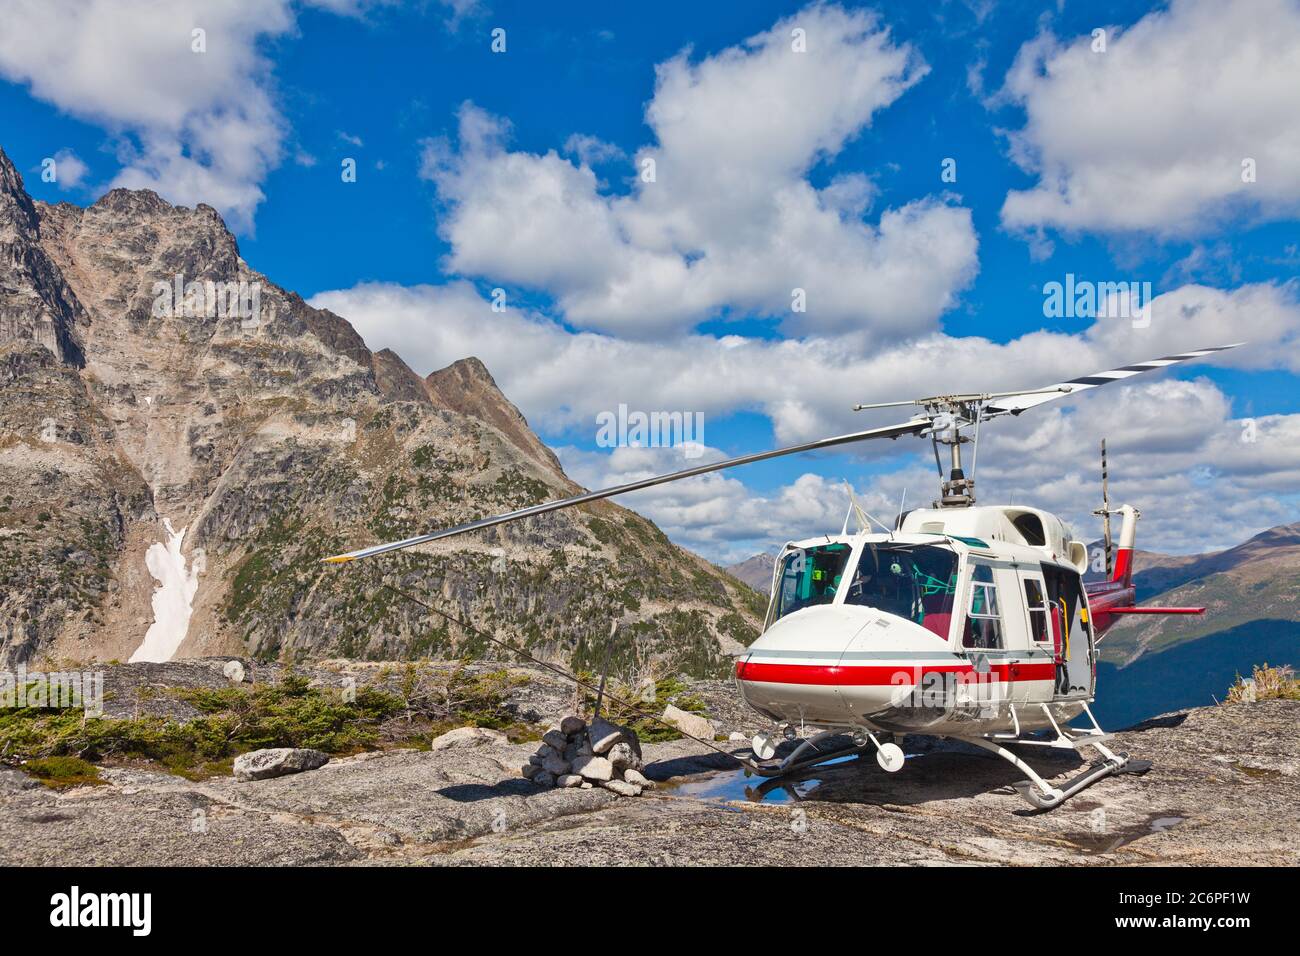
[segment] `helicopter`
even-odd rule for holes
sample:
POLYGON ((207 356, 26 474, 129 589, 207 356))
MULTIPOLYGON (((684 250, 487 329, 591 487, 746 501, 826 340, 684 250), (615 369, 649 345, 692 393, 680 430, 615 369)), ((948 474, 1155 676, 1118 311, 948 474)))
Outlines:
POLYGON ((753 737, 745 767, 766 778, 791 775, 823 762, 874 749, 878 765, 889 774, 902 770, 907 757, 895 739, 906 733, 956 739, 1005 759, 1026 777, 1013 786, 1037 811, 1049 809, 1116 772, 1144 773, 1151 764, 1112 750, 1089 705, 1095 701, 1097 646, 1108 628, 1128 614, 1203 615, 1205 607, 1138 607, 1132 576, 1138 509, 1110 504, 1104 439, 1102 443, 1102 508, 1106 579, 1084 582, 1090 559, 1087 546, 1057 515, 1026 505, 976 505, 975 476, 980 425, 1080 392, 1238 347, 1236 343, 1170 355, 1031 390, 938 395, 920 399, 853 406, 855 411, 909 406, 917 410, 903 422, 714 462, 531 506, 434 532, 325 558, 330 564, 351 562, 687 478, 790 455, 903 436, 929 438, 940 477, 940 494, 928 507, 901 511, 891 528, 876 522, 852 499, 841 532, 788 542, 776 558, 762 632, 735 660, 734 681, 743 701, 775 726, 753 737), (1060 786, 1052 785, 1009 747, 1015 745, 1094 751, 1100 755, 1060 786), (847 733, 853 745, 829 751, 824 744, 847 733), (781 739, 800 742, 783 759, 775 759, 781 739), (1113 548, 1111 517, 1120 517, 1118 549, 1113 548), (963 445, 971 445, 971 473, 963 467, 963 445), (949 456, 946 476, 940 449, 949 456))

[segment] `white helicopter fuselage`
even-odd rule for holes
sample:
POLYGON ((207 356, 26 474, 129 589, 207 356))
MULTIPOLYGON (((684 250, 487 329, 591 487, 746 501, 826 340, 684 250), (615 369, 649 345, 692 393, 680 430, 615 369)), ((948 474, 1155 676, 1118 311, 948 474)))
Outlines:
POLYGON ((788 544, 778 559, 765 631, 737 660, 736 681, 747 704, 767 717, 790 726, 970 737, 992 734, 1017 734, 1071 721, 1093 697, 1095 682, 1095 635, 1081 578, 1086 566, 1086 549, 1055 516, 1027 507, 973 507, 917 510, 904 515, 897 533, 831 535, 788 544))

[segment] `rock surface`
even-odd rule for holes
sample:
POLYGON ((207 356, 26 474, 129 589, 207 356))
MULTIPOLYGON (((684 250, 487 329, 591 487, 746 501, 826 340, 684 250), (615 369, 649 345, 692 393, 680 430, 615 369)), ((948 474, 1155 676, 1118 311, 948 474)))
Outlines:
MULTIPOLYGON (((1051 813, 1032 814, 1009 786, 1019 778, 1006 762, 962 747, 907 737, 908 766, 887 776, 870 757, 821 769, 811 781, 789 783, 803 796, 796 804, 777 786, 756 803, 744 796, 762 782, 737 772, 734 761, 686 740, 644 745, 645 775, 657 784, 633 800, 600 786, 542 789, 517 774, 537 744, 496 743, 431 752, 393 751, 337 759, 312 773, 241 783, 227 777, 194 782, 159 772, 110 767, 101 771, 108 785, 53 792, 15 770, 0 769, 0 864, 189 865, 401 864, 470 865, 632 864, 905 865, 1211 865, 1292 866, 1300 856, 1300 741, 1296 734, 1300 702, 1265 701, 1252 704, 1203 708, 1162 717, 1116 735, 1115 748, 1154 762, 1150 773, 1107 778, 1051 813)), ((1036 768, 1058 781, 1078 770, 1077 758, 1034 750, 1023 755, 1036 768)))

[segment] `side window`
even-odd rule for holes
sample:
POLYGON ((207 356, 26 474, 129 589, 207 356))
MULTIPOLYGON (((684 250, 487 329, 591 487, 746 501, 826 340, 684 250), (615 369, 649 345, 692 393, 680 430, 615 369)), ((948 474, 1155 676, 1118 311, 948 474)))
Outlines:
POLYGON ((963 646, 969 648, 996 649, 1003 647, 1001 619, 997 590, 991 568, 982 564, 972 564, 970 598, 963 638, 963 646))
POLYGON ((1051 640, 1048 618, 1048 613, 1043 585, 1040 581, 1030 578, 1025 578, 1024 585, 1027 608, 1029 613, 1030 632, 1033 642, 1045 643, 1051 640))

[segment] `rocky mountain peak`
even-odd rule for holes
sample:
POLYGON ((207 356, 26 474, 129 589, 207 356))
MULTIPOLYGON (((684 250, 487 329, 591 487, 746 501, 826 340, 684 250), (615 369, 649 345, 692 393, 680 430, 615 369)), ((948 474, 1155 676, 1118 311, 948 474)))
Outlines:
POLYGON ((523 451, 563 476, 563 470, 553 452, 538 439, 519 410, 502 392, 483 362, 476 357, 470 356, 432 373, 425 380, 426 391, 435 405, 479 419, 499 429, 523 451))
POLYGON ((390 580, 464 618, 582 667, 615 620, 625 622, 638 661, 654 654, 672 672, 716 673, 728 663, 721 651, 756 634, 753 596, 696 556, 677 549, 650 522, 609 502, 561 512, 369 564, 321 565, 327 554, 449 526, 573 493, 575 487, 478 358, 465 359, 422 379, 393 351, 372 352, 346 318, 317 308, 250 268, 214 208, 174 206, 151 191, 114 189, 88 208, 31 201, 7 158, 0 170, 0 212, 8 210, 8 232, 0 235, 0 665, 51 658, 145 660, 232 653, 268 660, 336 656, 380 659, 484 654, 414 603, 395 601, 381 584, 390 580))
POLYGON ((0 263, 0 348, 45 348, 61 362, 79 366, 83 362, 82 335, 86 313, 62 273, 40 245, 40 223, 38 211, 24 187, 22 177, 4 152, 0 149, 0 263))
POLYGON ((25 189, 21 176, 5 152, 0 148, 0 243, 13 242, 20 236, 31 238, 37 230, 38 222, 35 207, 25 189))

